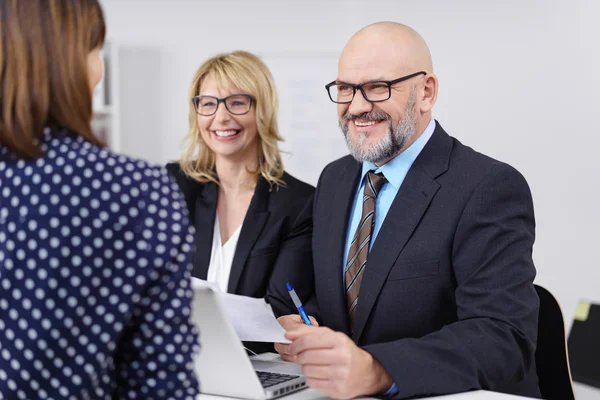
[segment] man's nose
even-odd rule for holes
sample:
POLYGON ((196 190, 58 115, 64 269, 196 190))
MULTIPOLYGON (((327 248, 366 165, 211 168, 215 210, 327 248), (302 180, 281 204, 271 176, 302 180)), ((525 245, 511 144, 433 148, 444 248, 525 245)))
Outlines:
POLYGON ((369 112, 373 109, 373 104, 364 98, 361 90, 357 90, 355 94, 353 99, 348 108, 348 113, 355 115, 361 115, 369 112))

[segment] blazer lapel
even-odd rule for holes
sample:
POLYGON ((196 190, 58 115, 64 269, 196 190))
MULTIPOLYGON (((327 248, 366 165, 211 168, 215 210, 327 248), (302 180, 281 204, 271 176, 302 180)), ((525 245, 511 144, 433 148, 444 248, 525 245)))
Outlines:
POLYGON ((328 267, 314 273, 320 272, 327 288, 330 292, 328 307, 322 307, 321 312, 329 314, 325 320, 334 322, 329 324, 332 329, 350 334, 349 327, 349 321, 343 279, 343 261, 348 224, 355 193, 358 186, 361 169, 361 164, 357 162, 350 162, 337 178, 338 185, 332 202, 331 221, 328 237, 329 260, 328 267))
POLYGON ((368 257, 368 263, 366 267, 361 285, 356 313, 355 326, 352 339, 358 343, 371 311, 393 265, 395 261, 416 228, 434 196, 440 187, 435 178, 447 170, 452 146, 452 140, 438 124, 436 130, 408 173, 388 212, 371 250, 368 257))
POLYGON ((211 256, 214 227, 217 209, 218 186, 213 182, 209 182, 204 185, 200 195, 196 198, 195 210, 196 250, 193 259, 193 276, 202 279, 206 280, 211 256))
POLYGON ((261 232, 267 220, 269 213, 267 210, 270 186, 268 182, 260 176, 256 185, 254 194, 243 222, 237 245, 232 263, 228 287, 228 293, 235 293, 237 289, 247 259, 249 254, 261 232))

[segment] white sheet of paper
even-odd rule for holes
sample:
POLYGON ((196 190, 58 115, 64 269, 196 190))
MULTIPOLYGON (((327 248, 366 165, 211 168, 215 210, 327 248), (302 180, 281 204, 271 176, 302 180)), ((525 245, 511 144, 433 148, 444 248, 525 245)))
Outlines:
POLYGON ((192 277, 192 287, 201 286, 207 286, 212 288, 218 295, 231 323, 242 341, 268 342, 291 343, 284 336, 286 332, 277 321, 272 310, 270 305, 262 298, 254 298, 227 293, 220 291, 217 286, 209 282, 192 277))
POLYGON ((191 286, 192 288, 201 287, 207 287, 212 289, 216 292, 221 292, 219 285, 216 284, 211 282, 193 277, 192 276, 191 286))

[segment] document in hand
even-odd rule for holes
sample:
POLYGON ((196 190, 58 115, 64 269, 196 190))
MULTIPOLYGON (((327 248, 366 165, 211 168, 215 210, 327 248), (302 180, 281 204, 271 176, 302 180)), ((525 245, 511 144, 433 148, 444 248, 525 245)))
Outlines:
POLYGON ((262 298, 254 298, 221 292, 217 286, 209 282, 192 277, 192 289, 199 287, 208 287, 212 289, 226 313, 240 340, 244 341, 289 343, 290 341, 284 337, 286 332, 277 321, 269 304, 262 298))

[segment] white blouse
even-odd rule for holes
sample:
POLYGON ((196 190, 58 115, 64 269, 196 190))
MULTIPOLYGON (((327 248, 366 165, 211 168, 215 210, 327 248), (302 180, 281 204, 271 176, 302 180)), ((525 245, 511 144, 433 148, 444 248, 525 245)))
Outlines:
POLYGON ((224 245, 222 245, 218 213, 215 218, 211 255, 207 276, 207 281, 217 284, 223 292, 227 292, 232 263, 240 234, 242 225, 240 225, 227 241, 224 245))

